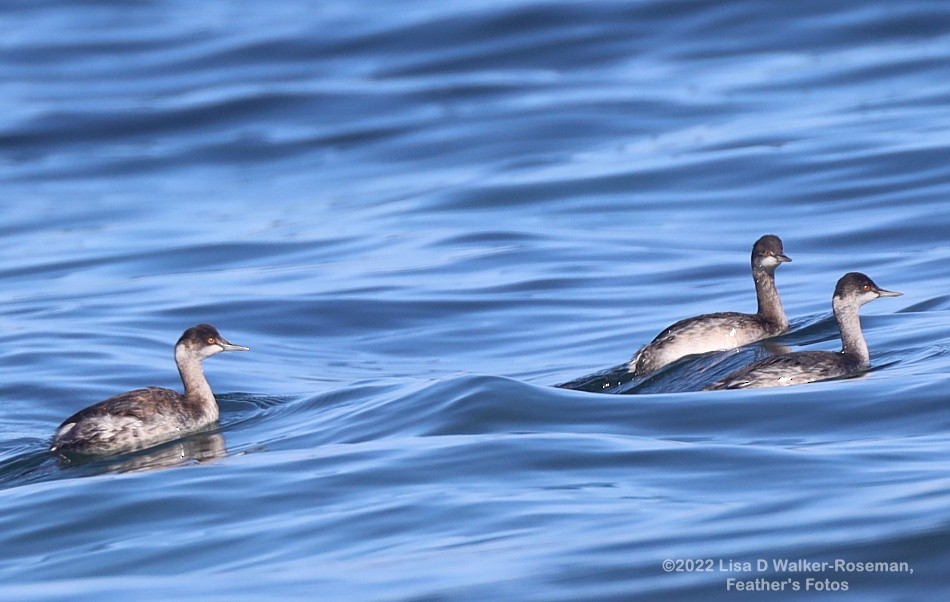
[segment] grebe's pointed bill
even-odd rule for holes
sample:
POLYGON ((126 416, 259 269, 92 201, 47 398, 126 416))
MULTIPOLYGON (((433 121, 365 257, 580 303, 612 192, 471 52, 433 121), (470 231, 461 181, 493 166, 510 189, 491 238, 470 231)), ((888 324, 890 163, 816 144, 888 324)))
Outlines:
POLYGON ((784 254, 776 254, 774 257, 781 263, 790 262, 794 261, 791 258, 784 254))
POLYGON ((903 292, 891 291, 879 288, 876 288, 875 292, 881 297, 898 297, 903 295, 903 292))
POLYGON ((218 345, 225 351, 250 351, 250 348, 245 346, 237 345, 232 344, 226 340, 222 337, 218 337, 216 343, 218 345))

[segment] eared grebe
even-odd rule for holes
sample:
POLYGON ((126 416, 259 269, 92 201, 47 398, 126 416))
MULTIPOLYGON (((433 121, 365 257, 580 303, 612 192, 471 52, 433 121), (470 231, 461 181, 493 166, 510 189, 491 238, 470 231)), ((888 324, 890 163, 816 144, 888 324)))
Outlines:
POLYGON ((774 280, 774 272, 781 263, 793 261, 784 254, 782 241, 776 235, 765 235, 755 242, 751 256, 752 273, 755 285, 758 306, 756 314, 729 312, 706 314, 678 321, 659 334, 653 341, 641 349, 628 363, 629 371, 638 376, 647 375, 685 356, 732 349, 766 338, 780 334, 787 330, 788 324, 774 280))
POLYGON ((809 351, 786 353, 762 359, 734 372, 723 379, 709 386, 706 390, 787 386, 852 375, 866 370, 869 366, 869 352, 861 329, 859 313, 860 306, 880 297, 896 297, 903 293, 880 289, 867 275, 853 272, 845 275, 837 283, 832 302, 834 314, 839 326, 843 344, 841 352, 809 351))
POLYGON ((64 421, 58 428, 53 438, 51 451, 67 455, 108 455, 150 447, 205 428, 218 420, 219 409, 202 369, 201 361, 222 351, 248 351, 248 347, 231 344, 222 337, 212 325, 201 324, 186 330, 175 345, 175 359, 184 387, 184 395, 172 390, 154 387, 125 392, 79 411, 64 421))

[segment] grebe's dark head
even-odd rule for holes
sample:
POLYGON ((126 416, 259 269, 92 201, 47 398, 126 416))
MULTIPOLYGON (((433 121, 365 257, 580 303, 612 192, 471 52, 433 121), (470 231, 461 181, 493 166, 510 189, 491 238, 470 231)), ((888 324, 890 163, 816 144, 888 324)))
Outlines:
POLYGON ((866 275, 858 272, 851 272, 846 274, 838 280, 834 293, 833 302, 853 303, 860 306, 880 297, 893 297, 902 296, 900 292, 886 290, 879 287, 866 275))
POLYGON ((186 330, 176 344, 176 355, 181 350, 202 360, 218 353, 226 351, 249 351, 248 347, 232 344, 222 337, 214 327, 208 324, 200 324, 186 330))
POLYGON ((752 251, 751 261, 754 269, 763 269, 769 271, 774 271, 781 263, 790 262, 793 260, 784 254, 783 244, 780 238, 774 235, 764 235, 755 242, 752 251))

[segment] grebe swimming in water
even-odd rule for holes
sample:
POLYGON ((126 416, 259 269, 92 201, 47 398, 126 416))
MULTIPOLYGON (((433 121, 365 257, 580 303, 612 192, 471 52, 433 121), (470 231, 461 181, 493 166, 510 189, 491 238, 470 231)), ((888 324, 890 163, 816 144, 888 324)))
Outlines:
POLYGON ((852 375, 862 372, 869 367, 869 351, 861 329, 859 311, 860 306, 880 297, 896 297, 903 293, 880 289, 867 275, 854 272, 845 275, 837 282, 832 301, 834 315, 838 323, 843 343, 841 352, 817 351, 807 351, 787 353, 765 358, 736 371, 710 386, 706 390, 787 386, 852 375))
POLYGON ((732 349, 785 332, 789 327, 775 283, 774 272, 781 263, 793 261, 785 255, 781 239, 774 235, 764 235, 754 243, 751 256, 752 273, 755 285, 758 308, 755 314, 732 312, 706 314, 678 321, 659 334, 653 341, 641 349, 628 363, 629 371, 638 376, 647 375, 685 356, 732 349))
POLYGON ((223 351, 248 351, 248 347, 231 344, 221 336, 212 325, 200 324, 186 330, 175 345, 175 359, 184 387, 184 395, 172 390, 154 387, 125 392, 83 409, 65 420, 58 428, 53 438, 50 451, 67 455, 110 455, 150 447, 203 429, 218 420, 219 409, 201 366, 203 360, 223 351))

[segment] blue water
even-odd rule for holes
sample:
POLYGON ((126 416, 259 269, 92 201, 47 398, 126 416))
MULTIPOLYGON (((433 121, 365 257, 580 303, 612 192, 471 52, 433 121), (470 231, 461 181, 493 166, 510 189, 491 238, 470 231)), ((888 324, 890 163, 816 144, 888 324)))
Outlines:
POLYGON ((764 599, 942 600, 950 588, 950 415, 945 408, 950 375, 950 7, 935 2, 417 2, 48 2, 0 3, 0 600, 432 600, 737 599, 727 579, 797 582, 803 591, 752 596, 764 599), (766 346, 682 361, 645 384, 614 386, 615 368, 676 319, 710 311, 755 309, 747 258, 753 241, 764 233, 780 234, 792 259, 776 276, 793 329, 777 341, 795 349, 837 349, 829 298, 838 276, 855 269, 905 296, 865 305, 862 319, 875 367, 865 378, 773 390, 701 392, 703 385, 767 351, 766 346), (144 452, 75 466, 58 464, 46 451, 52 431, 70 413, 116 393, 148 385, 180 387, 170 351, 183 329, 207 321, 251 353, 217 356, 204 364, 222 410, 220 429, 144 452), (782 560, 908 563, 900 572, 787 571, 771 565, 782 560), (848 592, 804 591, 807 578, 824 583, 848 592), (566 381, 583 381, 601 393, 556 388, 566 381))

